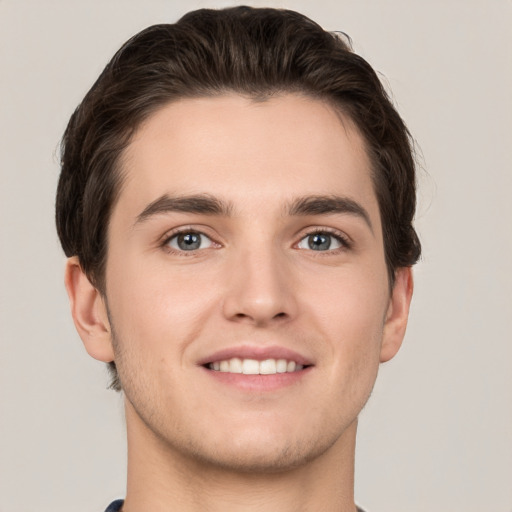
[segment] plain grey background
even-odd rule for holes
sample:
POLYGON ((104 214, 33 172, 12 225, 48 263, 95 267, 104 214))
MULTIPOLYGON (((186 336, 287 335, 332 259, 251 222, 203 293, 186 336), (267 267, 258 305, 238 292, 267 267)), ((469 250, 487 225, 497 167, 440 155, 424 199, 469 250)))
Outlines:
MULTIPOLYGON (((407 336, 398 357, 382 367, 373 396, 361 416, 357 450, 356 499, 371 512, 512 512, 512 209, 510 197, 512 189, 512 2, 508 0, 446 0, 420 1, 390 0, 274 1, 247 1, 254 6, 284 6, 304 12, 328 29, 345 31, 353 38, 355 49, 383 74, 398 107, 422 149, 421 193, 417 222, 425 254, 416 271, 416 289, 407 336)), ((100 0, 76 1, 0 0, 0 512, 68 512, 103 511, 109 500, 123 496, 125 483, 125 439, 121 396, 106 389, 107 377, 105 367, 87 356, 74 329, 63 284, 64 259, 55 232, 53 220, 54 193, 58 176, 58 143, 70 115, 116 49, 131 35, 150 24, 175 21, 183 12, 198 7, 235 5, 229 1, 100 0)))

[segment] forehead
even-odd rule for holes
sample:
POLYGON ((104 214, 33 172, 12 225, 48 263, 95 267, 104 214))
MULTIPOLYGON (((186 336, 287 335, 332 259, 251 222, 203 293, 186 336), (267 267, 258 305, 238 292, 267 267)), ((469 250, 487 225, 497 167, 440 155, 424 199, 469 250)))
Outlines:
POLYGON ((361 136, 351 121, 325 102, 303 96, 289 94, 258 102, 234 94, 225 96, 179 100, 163 107, 147 119, 138 129, 122 158, 122 167, 125 183, 117 206, 128 215, 163 195, 207 193, 233 203, 239 210, 264 204, 271 208, 300 196, 338 194, 363 202, 373 215, 379 215, 370 174, 370 165, 361 136))

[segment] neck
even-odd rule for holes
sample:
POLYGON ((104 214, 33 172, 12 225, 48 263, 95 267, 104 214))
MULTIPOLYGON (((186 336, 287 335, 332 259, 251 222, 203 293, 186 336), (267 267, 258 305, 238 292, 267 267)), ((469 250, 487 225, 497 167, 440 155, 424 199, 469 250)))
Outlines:
POLYGON ((296 467, 277 472, 243 472, 215 466, 184 454, 153 434, 136 414, 128 402, 126 408, 128 443, 128 473, 127 492, 123 512, 141 512, 148 509, 154 512, 166 512, 170 510, 182 512, 229 512, 243 510, 247 512, 266 510, 278 510, 282 512, 301 512, 321 510, 328 512, 355 512, 353 491, 354 485, 354 456, 357 421, 350 425, 332 447, 319 456, 296 467))

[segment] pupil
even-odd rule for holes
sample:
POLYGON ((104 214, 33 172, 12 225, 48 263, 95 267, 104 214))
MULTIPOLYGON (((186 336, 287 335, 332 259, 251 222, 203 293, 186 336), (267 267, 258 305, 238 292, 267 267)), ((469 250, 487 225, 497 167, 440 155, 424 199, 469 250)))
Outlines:
POLYGON ((314 234, 309 237, 309 247, 313 250, 328 250, 331 244, 330 237, 322 234, 314 234))
POLYGON ((201 241, 199 235, 195 233, 187 233, 185 234, 179 234, 177 242, 180 249, 185 250, 190 250, 199 249, 201 241))

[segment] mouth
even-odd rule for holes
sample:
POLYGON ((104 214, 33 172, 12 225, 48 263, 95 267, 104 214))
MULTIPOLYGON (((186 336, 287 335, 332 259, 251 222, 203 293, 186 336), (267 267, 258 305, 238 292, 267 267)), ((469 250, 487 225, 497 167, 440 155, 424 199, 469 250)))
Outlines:
POLYGON ((280 346, 257 345, 251 344, 243 344, 219 350, 198 361, 199 364, 216 383, 249 393, 263 393, 276 391, 299 384, 310 374, 315 364, 314 360, 293 350, 280 346))
POLYGON ((250 375, 272 375, 299 372, 312 365, 303 365, 292 359, 278 358, 280 359, 270 358, 262 360, 246 358, 233 357, 233 358, 214 361, 202 365, 209 370, 226 373, 250 375))

